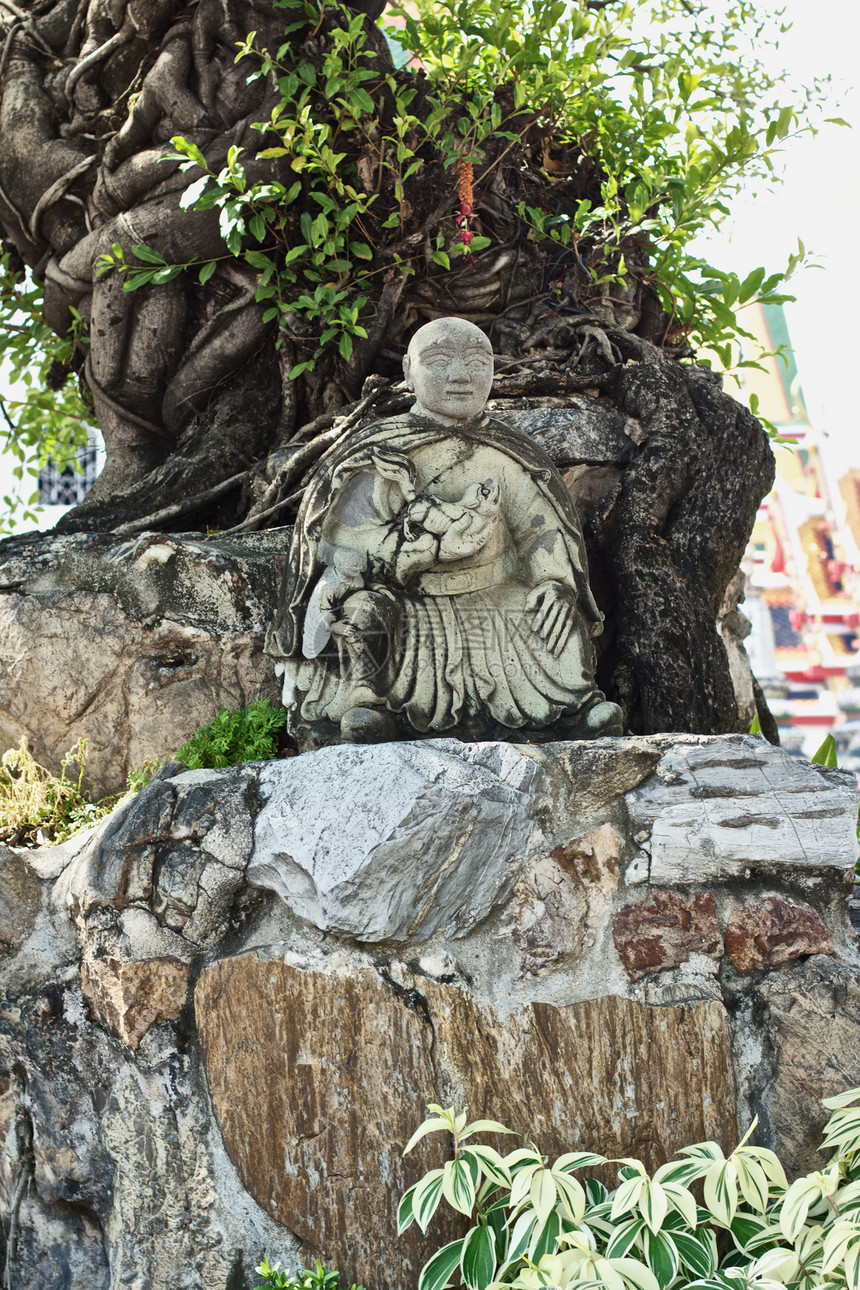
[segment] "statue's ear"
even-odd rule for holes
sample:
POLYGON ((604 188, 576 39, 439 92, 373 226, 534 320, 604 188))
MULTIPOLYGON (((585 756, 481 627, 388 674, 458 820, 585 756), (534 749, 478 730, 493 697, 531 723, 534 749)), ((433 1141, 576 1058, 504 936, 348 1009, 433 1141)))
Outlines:
POLYGON ((403 359, 403 372, 407 387, 411 391, 415 390, 411 378, 411 360, 408 352, 403 359))

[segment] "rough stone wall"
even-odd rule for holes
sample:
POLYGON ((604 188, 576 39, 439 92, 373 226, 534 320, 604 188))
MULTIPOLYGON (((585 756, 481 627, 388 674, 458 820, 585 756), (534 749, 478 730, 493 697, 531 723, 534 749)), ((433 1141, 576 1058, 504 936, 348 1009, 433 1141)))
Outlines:
POLYGON ((369 1287, 408 1290, 427 1251, 447 1235, 395 1237, 398 1194, 445 1150, 432 1140, 404 1162, 400 1151, 431 1100, 466 1105, 528 1132, 548 1154, 585 1145, 658 1163, 689 1141, 714 1138, 728 1148, 757 1111, 760 1139, 778 1148, 792 1171, 814 1166, 824 1112, 817 1099, 860 1082, 860 961, 845 909, 853 873, 857 795, 852 776, 799 762, 751 737, 666 736, 530 747, 442 740, 362 748, 341 747, 222 772, 184 772, 176 763, 95 831, 55 849, 0 853, 0 1213, 13 1284, 48 1290, 243 1290, 263 1252, 288 1264, 318 1256, 369 1287))
POLYGON ((94 797, 124 791, 127 773, 150 757, 167 758, 224 707, 234 710, 264 696, 278 699, 271 663, 262 653, 263 636, 272 612, 284 546, 283 534, 247 535, 240 543, 149 533, 129 540, 94 534, 70 537, 28 537, 0 543, 0 750, 16 746, 24 735, 35 758, 56 772, 64 754, 83 736, 88 742, 86 785, 94 797))

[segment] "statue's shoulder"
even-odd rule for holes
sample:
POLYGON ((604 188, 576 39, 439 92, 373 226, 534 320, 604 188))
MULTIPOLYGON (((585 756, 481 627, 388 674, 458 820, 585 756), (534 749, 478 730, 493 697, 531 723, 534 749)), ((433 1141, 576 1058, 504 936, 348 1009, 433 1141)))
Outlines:
POLYGON ((411 413, 406 412, 391 416, 365 422, 349 432, 342 442, 342 447, 349 448, 374 440, 413 434, 429 427, 431 423, 425 418, 415 416, 411 413))
POLYGON ((551 473, 555 469, 551 459, 542 447, 526 432, 505 420, 488 414, 484 416, 483 427, 485 440, 514 458, 523 465, 544 475, 548 469, 551 473))

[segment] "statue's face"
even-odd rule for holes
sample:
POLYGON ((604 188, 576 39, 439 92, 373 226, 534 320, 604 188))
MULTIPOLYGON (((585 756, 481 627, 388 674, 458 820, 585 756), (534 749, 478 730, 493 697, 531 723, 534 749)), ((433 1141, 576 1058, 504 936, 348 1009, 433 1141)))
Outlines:
POLYGON ((473 324, 453 319, 441 319, 420 329, 410 345, 404 368, 408 384, 417 396, 413 411, 449 423, 465 422, 473 419, 481 413, 488 398, 493 378, 493 355, 488 340, 473 324))

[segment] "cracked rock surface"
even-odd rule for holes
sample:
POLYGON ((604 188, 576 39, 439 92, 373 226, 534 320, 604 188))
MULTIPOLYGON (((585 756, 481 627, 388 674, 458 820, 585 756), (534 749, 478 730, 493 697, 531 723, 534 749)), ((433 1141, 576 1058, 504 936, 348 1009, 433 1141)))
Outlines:
POLYGON ((124 791, 127 773, 151 757, 166 758, 226 706, 232 711, 260 697, 278 697, 270 662, 262 654, 263 635, 276 594, 279 564, 286 549, 282 531, 214 541, 203 536, 150 533, 123 540, 104 534, 23 536, 0 543, 0 743, 5 750, 26 736, 35 758, 56 772, 65 752, 82 736, 87 740, 86 784, 93 798, 124 791))
POLYGON ((395 1212, 400 1193, 441 1158, 446 1144, 429 1138, 404 1161, 401 1150, 431 1101, 464 1106, 528 1133, 549 1156, 585 1146, 658 1164, 689 1142, 712 1138, 728 1149, 758 1112, 761 1140, 780 1151, 794 1170, 813 1168, 825 1114, 818 1099, 860 1082, 860 961, 846 912, 853 876, 857 795, 852 775, 799 762, 749 736, 661 736, 531 746, 442 740, 326 749, 281 761, 194 773, 174 763, 93 831, 52 849, 0 851, 0 1255, 27 1290, 245 1290, 263 1253, 289 1267, 316 1257, 372 1290, 411 1290, 428 1251, 456 1234, 456 1222, 397 1238, 395 1212))

